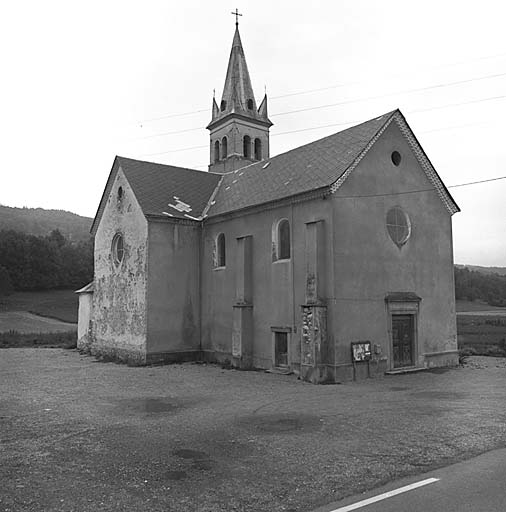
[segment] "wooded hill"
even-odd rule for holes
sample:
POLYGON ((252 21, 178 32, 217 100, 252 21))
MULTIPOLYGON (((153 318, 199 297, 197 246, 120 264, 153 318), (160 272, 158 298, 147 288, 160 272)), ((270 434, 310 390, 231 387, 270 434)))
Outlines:
POLYGON ((91 237, 89 232, 92 222, 91 218, 85 217, 63 210, 48 210, 40 208, 17 208, 0 205, 0 230, 13 230, 27 234, 37 236, 47 236, 54 230, 58 230, 70 242, 86 241, 91 237))
POLYGON ((455 274, 455 294, 457 300, 481 300, 493 306, 506 306, 506 275, 490 272, 488 267, 470 267, 473 268, 479 268, 485 270, 473 270, 465 266, 456 265, 454 270, 455 274))

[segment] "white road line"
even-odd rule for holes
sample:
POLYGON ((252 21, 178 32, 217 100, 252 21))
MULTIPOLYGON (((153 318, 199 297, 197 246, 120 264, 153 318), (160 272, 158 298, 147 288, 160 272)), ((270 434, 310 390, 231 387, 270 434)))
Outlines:
POLYGON ((441 479, 435 478, 430 478, 425 480, 408 485, 373 497, 357 502, 353 504, 338 508, 329 512, 347 512, 361 508, 373 503, 395 496, 426 485, 439 481, 441 479))

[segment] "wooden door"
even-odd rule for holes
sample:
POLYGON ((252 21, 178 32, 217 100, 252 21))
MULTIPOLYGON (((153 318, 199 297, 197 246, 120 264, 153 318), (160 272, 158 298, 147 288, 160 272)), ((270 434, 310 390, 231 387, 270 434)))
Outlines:
POLYGON ((288 336, 286 332, 275 332, 275 367, 288 367, 288 336))
POLYGON ((392 315, 392 332, 394 368, 399 368, 413 366, 414 364, 413 356, 414 348, 414 315, 392 315))

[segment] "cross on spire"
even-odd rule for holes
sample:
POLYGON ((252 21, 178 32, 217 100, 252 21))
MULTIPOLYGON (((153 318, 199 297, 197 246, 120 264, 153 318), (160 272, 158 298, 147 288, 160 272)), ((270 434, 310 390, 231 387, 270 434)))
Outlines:
POLYGON ((230 13, 236 16, 236 20, 235 24, 237 28, 238 26, 238 17, 243 15, 239 13, 237 7, 235 11, 236 12, 232 12, 230 13))

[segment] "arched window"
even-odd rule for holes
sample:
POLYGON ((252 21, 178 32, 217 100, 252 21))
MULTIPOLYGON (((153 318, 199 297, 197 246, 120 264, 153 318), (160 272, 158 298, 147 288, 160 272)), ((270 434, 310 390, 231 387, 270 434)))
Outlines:
POLYGON ((254 146, 255 158, 257 160, 262 160, 262 143, 260 139, 258 138, 256 138, 254 142, 254 146))
POLYGON ((247 135, 245 135, 243 139, 243 153, 244 157, 249 158, 251 155, 251 138, 247 135))
POLYGON ((228 154, 227 141, 227 137, 223 137, 222 142, 222 159, 223 159, 227 158, 228 154))
POLYGON ((123 189, 121 186, 118 188, 117 195, 118 201, 121 201, 123 198, 123 189))
POLYGON ((248 111, 249 110, 253 110, 253 101, 252 99, 248 99, 247 104, 248 111))
POLYGON ((223 100, 221 101, 220 110, 223 112, 226 108, 227 103, 225 102, 227 101, 223 100))
POLYGON ((225 236, 222 232, 216 237, 216 258, 215 267, 226 267, 226 257, 225 236))
POLYGON ((219 161, 220 159, 220 145, 218 140, 217 140, 214 145, 214 161, 215 163, 219 161))
POLYGON ((289 220, 284 219, 278 223, 278 255, 279 259, 290 259, 290 229, 289 220))
POLYGON ((288 219, 281 219, 281 220, 273 224, 272 235, 272 259, 273 261, 290 259, 291 250, 290 245, 290 225, 288 219))

